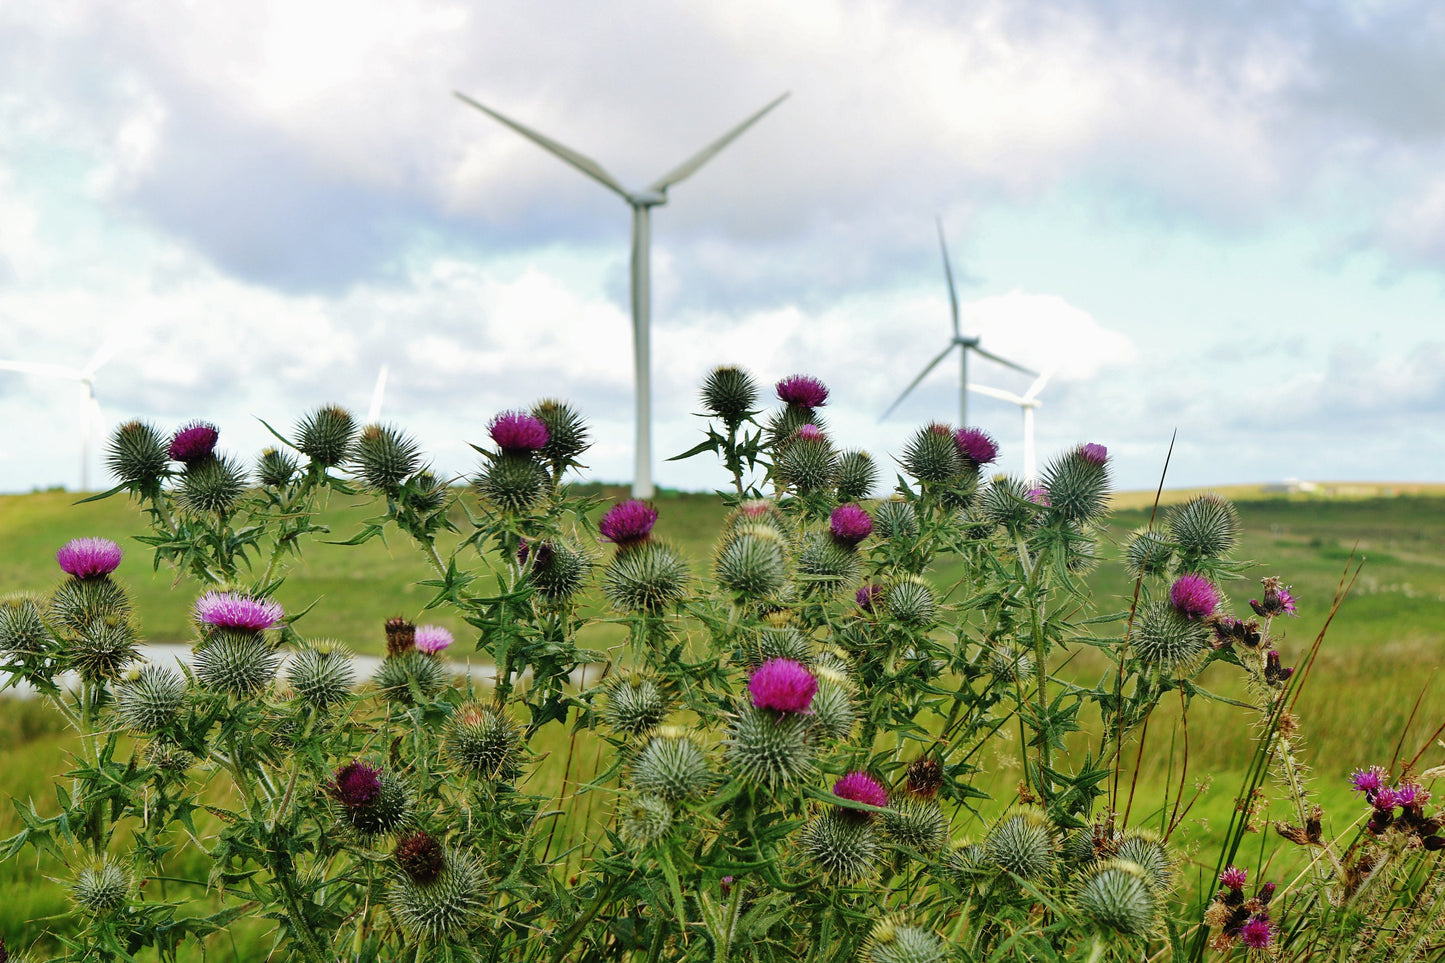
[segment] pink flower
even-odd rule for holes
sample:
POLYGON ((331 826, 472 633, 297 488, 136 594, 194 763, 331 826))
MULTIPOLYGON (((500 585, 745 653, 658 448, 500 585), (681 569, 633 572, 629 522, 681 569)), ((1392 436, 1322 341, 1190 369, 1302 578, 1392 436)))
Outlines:
POLYGON ((202 595, 195 604, 194 612, 197 621, 210 626, 259 632, 280 624, 284 614, 282 606, 274 600, 252 598, 235 592, 222 592, 213 590, 202 595))
POLYGON ((999 449, 995 440, 980 428, 963 427, 954 432, 954 440, 960 455, 967 461, 977 467, 992 463, 997 457, 999 449))
POLYGON ((417 650, 430 655, 436 655, 451 645, 454 641, 451 633, 445 627, 433 625, 417 626, 414 643, 417 650))
POLYGON ((1042 487, 1036 487, 1029 490, 1026 494, 1026 498, 1035 504, 1046 508, 1051 506, 1051 501, 1047 490, 1042 487))
POLYGON ((599 523, 601 537, 622 547, 628 546, 647 540, 658 517, 657 510, 649 504, 635 499, 630 499, 612 507, 604 514, 599 523))
POLYGON ((807 713, 818 687, 817 679, 801 664, 792 660, 779 658, 766 661, 753 672, 748 684, 754 706, 784 713, 807 713))
POLYGON ((808 375, 796 374, 785 377, 776 383, 777 396, 788 405, 810 409, 825 406, 829 393, 828 388, 819 380, 808 375))
POLYGON ((542 449, 550 439, 549 431, 542 421, 529 413, 520 411, 506 411, 496 416, 489 425, 489 432, 493 440, 502 451, 509 453, 528 453, 542 449))
POLYGON ((1281 589, 1278 593, 1279 601, 1281 609, 1286 616, 1297 616, 1297 612, 1296 599, 1288 589, 1281 589))
POLYGON ((332 796, 349 809, 367 805, 375 799, 381 789, 379 769, 361 760, 357 760, 338 768, 329 787, 332 796))
POLYGON ((1351 782, 1354 790, 1364 793, 1367 800, 1372 800, 1376 794, 1385 786, 1385 779, 1386 773, 1383 767, 1376 765, 1365 769, 1356 769, 1351 775, 1351 782))
POLYGON ((888 805, 889 796, 885 787, 864 771, 852 771, 834 783, 833 794, 840 798, 879 807, 888 805))
POLYGON ((813 443, 818 443, 823 441, 825 437, 823 431, 814 424, 804 424, 797 429, 794 437, 798 440, 813 443))
POLYGON ((1178 613, 1188 619, 1203 619, 1214 613, 1219 601, 1219 592, 1209 580, 1197 574, 1190 573, 1180 576, 1170 588, 1170 602, 1178 613))
POLYGON ((56 559, 63 571, 79 580, 107 576, 117 568, 123 557, 123 552, 119 545, 108 539, 97 537, 85 537, 70 540, 57 551, 56 559))
POLYGON ((870 535, 873 527, 871 517, 866 510, 855 504, 844 504, 833 510, 830 516, 830 532, 836 540, 850 547, 855 546, 870 535))
POLYGON ((1219 880, 1222 885, 1231 889, 1241 890, 1247 882, 1247 870, 1229 865, 1220 875, 1219 880))
POLYGON ((1108 454, 1106 446, 1095 443, 1088 443, 1081 446, 1077 451, 1080 458, 1097 466, 1103 466, 1107 460, 1108 454))
POLYGON ((184 462, 188 465, 210 457, 218 439, 219 432, 215 425, 200 421, 194 421, 178 430, 171 440, 168 453, 171 459, 184 462))
POLYGON ((1252 949, 1263 949, 1267 947, 1273 942, 1275 928, 1266 915, 1256 914, 1243 924, 1239 932, 1239 938, 1242 944, 1252 949))

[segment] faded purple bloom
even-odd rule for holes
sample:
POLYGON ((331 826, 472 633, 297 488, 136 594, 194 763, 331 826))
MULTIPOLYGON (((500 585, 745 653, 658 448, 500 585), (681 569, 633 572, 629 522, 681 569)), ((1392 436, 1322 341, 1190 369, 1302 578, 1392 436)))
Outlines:
POLYGON ((1080 458, 1097 466, 1103 466, 1107 460, 1108 454, 1106 446, 1095 443, 1088 443, 1081 446, 1077 452, 1080 458))
POLYGON ((1395 787, 1394 791, 1398 805, 1407 808, 1422 806, 1429 798, 1429 793, 1417 784, 1405 782, 1395 787))
POLYGON ((651 505, 636 499, 630 499, 612 507, 604 514, 599 523, 599 531, 602 538, 621 546, 628 546, 647 540, 658 517, 656 509, 651 505))
POLYGON ((798 440, 816 443, 822 442, 825 436, 822 430, 813 424, 804 424, 797 429, 794 437, 798 440))
POLYGON ((730 896, 735 878, 731 875, 727 875, 722 878, 720 882, 720 889, 723 896, 726 897, 730 896))
POLYGON ((493 440, 502 451, 509 453, 526 453, 538 451, 548 443, 550 435, 546 425, 539 419, 529 413, 521 411, 506 411, 496 416, 489 425, 489 432, 493 440))
POLYGON ((1033 503, 1042 507, 1051 507, 1051 500, 1047 490, 1042 487, 1036 487, 1029 490, 1026 494, 1026 498, 1033 503))
POLYGON ((1275 928, 1266 915, 1262 914, 1256 914, 1243 924, 1239 932, 1239 938, 1242 944, 1252 949, 1265 949, 1274 941, 1275 928))
POLYGON ((1265 882, 1260 886, 1256 897, 1262 905, 1267 905, 1272 899, 1277 887, 1276 883, 1272 882, 1265 882))
POLYGON ((417 626, 414 644, 417 650, 430 655, 436 655, 451 645, 454 641, 451 633, 445 627, 433 625, 417 626))
POLYGON ((372 802, 380 792, 380 769, 358 759, 337 769, 329 788, 331 795, 349 809, 364 806, 372 802))
POLYGON ((888 805, 889 796, 885 787, 867 773, 860 771, 854 771, 848 773, 834 784, 833 791, 834 795, 843 799, 875 806, 882 807, 888 805))
POLYGON ((836 540, 850 547, 855 546, 871 534, 873 526, 871 517, 866 510, 855 504, 844 504, 833 510, 830 516, 830 532, 836 540))
POLYGON ((123 557, 123 551, 117 543, 101 537, 84 537, 70 540, 57 551, 56 559, 63 571, 79 580, 107 576, 117 568, 123 557))
POLYGON ((807 713, 818 687, 817 679, 801 664, 793 660, 777 658, 766 661, 753 672, 748 684, 754 706, 784 713, 807 713))
POLYGON ((1247 870, 1232 866, 1228 866, 1220 875, 1219 880, 1222 885, 1231 889, 1242 890, 1247 881, 1247 870))
POLYGON ((1175 610, 1187 619, 1201 619, 1213 614, 1219 602, 1219 592, 1209 580, 1198 574, 1189 573, 1179 577, 1172 585, 1170 591, 1170 601, 1175 610))
POLYGON ((855 601, 860 608, 867 612, 873 612, 878 599, 882 597, 885 591, 883 586, 873 583, 862 585, 855 594, 855 601))
POLYGON ((776 383, 777 396, 788 405, 810 409, 825 405, 829 394, 828 389, 820 380, 808 375, 796 374, 785 377, 776 383))
POLYGON ((1350 778, 1354 790, 1364 793, 1367 800, 1372 800, 1376 794, 1385 786, 1386 771, 1383 767, 1377 765, 1364 769, 1355 769, 1350 778))
POLYGON ((203 624, 219 628, 240 629, 255 632, 259 632, 273 627, 280 623, 284 614, 281 604, 274 600, 253 598, 237 593, 212 590, 202 595, 196 603, 194 611, 196 620, 203 624))
POLYGON ((958 428, 953 436, 960 455, 976 467, 992 463, 997 457, 999 449, 995 440, 981 429, 968 427, 958 428))
POLYGON ((1280 606, 1283 613, 1288 616, 1297 616, 1296 599, 1288 589, 1281 589, 1278 593, 1280 606))
POLYGON ((171 459, 183 462, 188 465, 210 457, 218 440, 219 432, 216 426, 202 421, 194 421, 178 430, 171 440, 168 453, 171 459))

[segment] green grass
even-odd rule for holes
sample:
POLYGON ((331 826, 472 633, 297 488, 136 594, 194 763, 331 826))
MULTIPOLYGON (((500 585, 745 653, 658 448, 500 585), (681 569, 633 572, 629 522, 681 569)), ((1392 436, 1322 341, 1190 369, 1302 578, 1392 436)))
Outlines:
MULTIPOLYGON (((1400 744, 1403 760, 1414 756, 1445 717, 1445 687, 1435 677, 1445 657, 1445 497, 1435 493, 1387 497, 1258 497, 1238 502, 1245 533, 1237 557, 1260 563, 1226 589, 1236 611, 1245 611, 1262 575, 1279 575, 1300 600, 1301 616, 1288 622, 1279 647, 1286 664, 1297 664, 1320 631, 1349 559, 1363 563, 1355 588, 1334 620, 1297 706, 1316 789, 1335 832, 1347 828, 1363 811, 1346 789, 1345 778, 1355 766, 1390 762, 1400 744), (1418 696, 1416 718, 1400 740, 1418 696)), ((190 638, 189 611, 196 585, 172 586, 171 572, 152 573, 148 549, 131 539, 145 530, 139 513, 121 498, 75 507, 64 492, 0 497, 0 591, 51 589, 59 579, 53 551, 72 536, 103 535, 123 543, 129 555, 118 576, 133 594, 146 638, 180 643, 190 638)), ((1188 713, 1188 769, 1181 780, 1185 731, 1177 705, 1166 705, 1151 722, 1130 820, 1162 823, 1182 783, 1186 803, 1205 786, 1173 841, 1199 860, 1192 872, 1208 872, 1231 813, 1254 737, 1253 716, 1237 707, 1196 702, 1188 713)), ((430 591, 413 583, 431 573, 403 539, 357 547, 311 544, 280 594, 289 611, 319 602, 300 627, 308 635, 338 638, 363 654, 382 651, 382 621, 395 614, 445 624, 458 634, 457 657, 466 657, 476 634, 445 611, 423 612, 430 591)), ((6 774, 4 795, 53 801, 52 777, 63 770, 69 740, 39 707, 0 700, 0 771, 6 774)), ((13 895, 0 910, 0 933, 15 939, 38 928, 25 922, 67 912, 63 888, 45 878, 61 868, 20 860, 0 866, 0 892, 13 895)), ((712 495, 660 494, 659 534, 672 540, 705 572, 723 510, 712 495)), ((1153 494, 1123 496, 1106 535, 1103 562, 1088 580, 1101 611, 1126 610, 1132 587, 1117 560, 1118 547, 1133 529, 1148 524, 1153 494)), ((1006 804, 1020 778, 1017 744, 1001 739, 985 753, 982 786, 1006 804)), ((375 510, 365 499, 334 497, 323 518, 338 540, 352 535, 375 510)), ((237 931, 235 957, 228 941, 216 942, 209 959, 262 959, 267 944, 263 932, 237 931)), ((558 785, 568 754, 567 736, 559 733, 548 746, 533 785, 558 785)), ((1062 672, 1090 685, 1108 668, 1099 653, 1083 647, 1062 672)), ((1215 665, 1199 682, 1224 696, 1244 698, 1238 671, 1215 665)), ((574 784, 597 764, 596 743, 583 736, 572 774, 574 784)), ((592 628, 582 642, 603 649, 619 639, 615 625, 592 628)), ((977 836, 984 824, 962 813, 954 828, 959 836, 977 836)), ((1249 859, 1279 841, 1263 832, 1245 848, 1249 859)), ((0 838, 16 831, 17 821, 6 806, 0 813, 0 838)), ((1421 766, 1445 764, 1445 749, 1428 746, 1421 766)), ((608 798, 594 796, 594 821, 606 813, 608 798)), ((941 587, 952 583, 946 567, 934 578, 941 587)), ((595 491, 610 501, 624 492, 611 488, 595 491)), ((1289 818, 1275 805, 1266 818, 1289 818)))

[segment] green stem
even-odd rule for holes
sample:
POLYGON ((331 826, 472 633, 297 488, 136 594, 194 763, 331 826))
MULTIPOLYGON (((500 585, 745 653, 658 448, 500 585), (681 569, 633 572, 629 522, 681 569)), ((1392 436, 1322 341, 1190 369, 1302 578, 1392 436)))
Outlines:
POLYGON ((608 881, 601 891, 566 931, 561 935, 550 959, 552 963, 559 963, 581 936, 586 929, 606 905, 616 891, 626 880, 614 877, 608 881))
POLYGON ((730 949, 730 944, 736 929, 740 914, 743 894, 747 884, 741 880, 735 880, 723 932, 717 935, 715 946, 714 963, 726 963, 730 949))

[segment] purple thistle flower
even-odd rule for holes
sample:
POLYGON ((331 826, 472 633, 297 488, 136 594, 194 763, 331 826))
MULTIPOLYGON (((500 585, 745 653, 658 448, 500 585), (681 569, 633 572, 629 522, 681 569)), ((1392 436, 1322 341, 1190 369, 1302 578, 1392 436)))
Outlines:
POLYGON ((865 612, 873 612, 878 599, 884 594, 883 586, 873 583, 868 583, 858 589, 855 595, 856 604, 865 612))
POLYGON ((1375 765, 1365 769, 1355 769, 1350 778, 1354 790, 1363 793, 1368 801, 1372 801, 1374 797, 1385 785, 1386 772, 1383 767, 1375 765))
POLYGON ((1078 450, 1078 456, 1084 460, 1097 466, 1103 466, 1107 460, 1108 454, 1106 446, 1095 443, 1088 443, 1081 446, 1078 450))
POLYGON ((1395 787, 1394 791, 1398 806, 1409 808, 1422 806, 1429 798, 1430 793, 1417 784, 1406 782, 1395 787))
POLYGON ((123 551, 117 543, 101 537, 83 537, 70 540, 58 550, 56 558, 63 571, 77 579, 87 579, 107 576, 117 568, 123 557, 123 551))
POLYGON ((867 773, 860 771, 851 771, 833 785, 833 794, 842 799, 883 807, 888 804, 889 796, 885 787, 867 773))
POLYGON ((1220 874, 1219 881, 1225 887, 1236 890, 1242 890, 1247 881, 1247 870, 1233 866, 1229 866, 1220 874))
POLYGON ((1029 490, 1026 494, 1026 498, 1033 503, 1042 507, 1051 507, 1051 501, 1047 489, 1040 487, 1036 487, 1029 490))
POLYGON ((873 526, 871 517, 867 511, 855 504, 844 504, 833 510, 830 516, 830 532, 836 540, 850 547, 855 546, 871 534, 873 526))
POLYGON ((1372 803, 1377 812, 1391 813, 1395 807, 1401 804, 1396 790, 1389 787, 1381 787, 1374 795, 1372 803))
POLYGON ((1189 620, 1206 618, 1214 612, 1219 602, 1219 592, 1209 580, 1198 574, 1188 573, 1175 580, 1170 590, 1170 601, 1175 610, 1189 620))
POLYGON ((217 426, 201 421, 193 421, 176 432, 171 440, 168 453, 170 458, 189 465, 210 457, 219 437, 219 432, 217 426))
POLYGON ((1288 616, 1297 617, 1296 599, 1288 589, 1282 589, 1278 591, 1279 602, 1283 613, 1288 616))
POLYGON ((785 377, 776 383, 777 396, 786 404, 797 407, 811 409, 825 405, 829 394, 828 388, 820 380, 808 375, 796 374, 785 377))
POLYGON ((630 499, 612 507, 604 514, 599 523, 599 531, 602 538, 623 547, 634 545, 648 539, 658 517, 658 511, 650 504, 634 499, 630 499))
POLYGON ((797 429, 794 436, 796 440, 814 443, 821 443, 825 437, 823 431, 817 426, 813 424, 804 424, 797 429))
POLYGON ((417 626, 414 644, 416 649, 426 654, 436 655, 451 645, 454 640, 452 635, 445 627, 433 625, 417 626))
POLYGON ((995 440, 980 428, 963 427, 954 432, 953 436, 960 455, 976 467, 992 463, 997 457, 999 449, 995 440))
POLYGON ((495 416, 489 425, 489 432, 493 440, 502 451, 509 453, 530 453, 542 449, 550 439, 549 431, 542 421, 529 413, 521 411, 507 411, 495 416))
POLYGON ((281 604, 274 600, 255 599, 238 593, 212 590, 202 595, 195 604, 194 612, 197 622, 214 627, 245 630, 259 632, 273 627, 280 623, 284 614, 281 604))
POLYGON ((1239 932, 1239 938, 1242 944, 1252 949, 1265 949, 1273 942, 1275 930, 1267 915, 1261 914, 1256 914, 1243 924, 1239 932))
POLYGON ((784 713, 808 713, 813 698, 818 688, 818 681, 804 666, 793 660, 779 658, 766 661, 754 671, 749 680, 748 686, 754 706, 784 713))
POLYGON ((348 808, 357 808, 371 803, 380 792, 380 769, 358 759, 337 769, 328 789, 333 797, 348 808))
POLYGON ((733 875, 726 875, 720 881, 720 889, 723 896, 726 897, 730 896, 735 879, 733 875))

